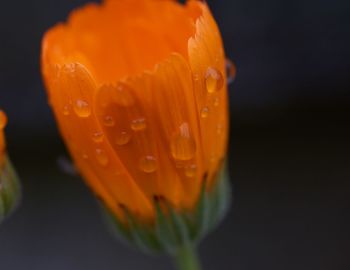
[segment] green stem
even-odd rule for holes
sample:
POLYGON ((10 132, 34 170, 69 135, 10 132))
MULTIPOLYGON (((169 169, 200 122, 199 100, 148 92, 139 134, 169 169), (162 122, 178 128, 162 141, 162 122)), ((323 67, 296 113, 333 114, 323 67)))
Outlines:
POLYGON ((201 270, 199 258, 197 254, 196 250, 193 246, 189 245, 185 245, 185 246, 180 248, 175 256, 175 262, 178 270, 201 270))

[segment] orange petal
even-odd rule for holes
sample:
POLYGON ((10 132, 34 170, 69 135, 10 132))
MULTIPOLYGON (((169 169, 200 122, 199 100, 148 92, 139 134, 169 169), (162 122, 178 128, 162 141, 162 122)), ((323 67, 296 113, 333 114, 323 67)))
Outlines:
POLYGON ((85 67, 80 64, 74 63, 61 66, 57 73, 57 78, 53 78, 49 83, 51 96, 51 102, 62 133, 75 162, 83 174, 89 185, 93 187, 96 193, 103 198, 109 207, 119 213, 117 209, 120 204, 126 205, 131 210, 143 217, 149 217, 153 215, 153 210, 149 202, 135 184, 116 156, 108 141, 104 139, 99 140, 97 134, 102 133, 102 130, 98 123, 93 105, 93 98, 97 89, 94 81, 89 74, 85 67), (51 84, 55 79, 55 83, 51 84))
POLYGON ((198 121, 195 107, 190 106, 195 103, 192 84, 191 72, 185 60, 179 55, 174 55, 162 63, 152 72, 145 73, 135 78, 130 78, 124 82, 120 82, 115 85, 103 85, 98 92, 96 101, 97 115, 111 144, 121 161, 141 188, 150 198, 156 195, 164 196, 173 204, 188 207, 192 206, 199 192, 202 174, 203 176, 201 147, 198 129, 198 121), (177 142, 186 149, 180 149, 180 155, 187 151, 186 156, 175 159, 177 153, 172 153, 172 145, 181 132, 181 127, 187 127, 190 134, 188 139, 195 145, 195 149, 188 149, 188 143, 177 142), (109 124, 105 119, 113 119, 113 125, 109 124))
POLYGON ((98 84, 109 82, 114 82, 119 79, 127 76, 140 74, 145 70, 151 70, 158 63, 165 59, 173 52, 178 52, 187 57, 187 40, 193 35, 195 30, 193 22, 182 5, 174 1, 142 0, 133 0, 115 1, 111 0, 100 4, 89 4, 72 12, 68 22, 65 26, 59 25, 50 30, 44 38, 43 46, 44 62, 61 63, 77 53, 84 55, 87 61, 82 63, 92 72, 98 84), (93 67, 87 64, 93 62, 93 67))
POLYGON ((190 14, 198 14, 200 9, 202 13, 196 23, 196 35, 189 40, 189 57, 191 68, 193 72, 194 86, 197 102, 197 110, 200 117, 200 127, 206 165, 209 169, 209 178, 212 179, 215 173, 225 157, 226 153, 228 134, 228 106, 227 87, 224 50, 219 30, 206 4, 201 3, 197 1, 190 1, 187 8, 190 14))

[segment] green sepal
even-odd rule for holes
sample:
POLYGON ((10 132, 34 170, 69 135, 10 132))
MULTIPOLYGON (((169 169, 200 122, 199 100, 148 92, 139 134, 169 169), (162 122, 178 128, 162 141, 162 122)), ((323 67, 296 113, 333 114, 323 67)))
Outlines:
POLYGON ((106 207, 104 205, 101 201, 99 201, 101 208, 102 213, 108 227, 115 237, 116 236, 121 241, 125 243, 125 244, 129 244, 132 242, 132 238, 131 233, 129 229, 124 223, 120 221, 116 215, 115 215, 106 207))
POLYGON ((208 191, 207 184, 207 179, 204 180, 199 198, 196 207, 191 211, 187 210, 179 211, 173 208, 168 201, 164 198, 156 196, 153 201, 156 214, 155 220, 153 224, 144 223, 135 216, 125 207, 121 206, 124 212, 125 220, 121 221, 109 210, 105 209, 107 219, 117 237, 130 245, 135 247, 144 252, 153 254, 162 253, 173 255, 177 253, 179 248, 190 245, 195 245, 205 236, 218 225, 225 215, 230 204, 231 192, 226 167, 225 165, 218 175, 218 178, 214 186, 208 191))
POLYGON ((0 223, 15 209, 18 203, 20 196, 20 185, 16 174, 8 157, 6 157, 0 169, 0 223))
POLYGON ((144 252, 153 254, 161 252, 161 248, 154 229, 152 225, 148 224, 144 224, 140 222, 123 206, 120 207, 124 210, 125 222, 120 221, 116 215, 102 204, 101 205, 102 212, 108 226, 113 234, 120 240, 124 243, 132 247, 139 249, 144 252))
POLYGON ((176 212, 166 200, 160 198, 155 200, 156 212, 156 224, 155 228, 160 244, 161 242, 162 250, 169 254, 175 254, 177 251, 179 246, 182 246, 191 242, 190 233, 190 228, 188 223, 186 219, 186 214, 176 212))
POLYGON ((210 215, 211 211, 210 212, 211 207, 209 198, 210 198, 208 193, 206 192, 207 186, 207 181, 206 178, 202 185, 202 189, 198 203, 196 208, 195 217, 195 228, 193 236, 193 239, 198 240, 200 239, 202 235, 206 234, 209 228, 210 219, 211 219, 210 215))
POLYGON ((160 249, 160 245, 155 232, 152 225, 148 224, 142 224, 144 223, 138 221, 126 208, 125 210, 126 216, 129 230, 132 237, 133 241, 139 249, 147 253, 151 253, 158 252, 160 249))
POLYGON ((232 202, 232 192, 229 178, 228 174, 226 170, 221 170, 219 177, 220 181, 215 186, 213 191, 209 194, 210 198, 210 214, 209 227, 209 231, 215 228, 217 224, 221 222, 224 218, 229 209, 230 205, 232 202))
POLYGON ((165 205, 161 205, 162 203, 165 204, 162 199, 158 198, 155 199, 156 219, 155 228, 156 234, 163 249, 164 250, 168 253, 170 253, 174 252, 174 248, 178 245, 179 238, 176 233, 175 229, 176 229, 170 218, 169 213, 165 213, 162 207, 165 207, 165 205))

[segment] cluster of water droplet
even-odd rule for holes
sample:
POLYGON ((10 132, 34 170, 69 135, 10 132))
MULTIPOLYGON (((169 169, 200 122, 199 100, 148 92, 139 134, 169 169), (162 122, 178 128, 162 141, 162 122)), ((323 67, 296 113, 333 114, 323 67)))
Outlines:
MULTIPOLYGON (((196 143, 191 131, 190 126, 188 122, 183 122, 175 132, 170 142, 170 149, 171 155, 175 162, 177 168, 182 169, 186 177, 195 177, 197 170, 197 165, 192 162, 195 156, 196 150, 196 143)), ((200 117, 204 119, 208 118, 210 113, 211 107, 218 107, 220 103, 220 99, 217 93, 224 88, 224 78, 221 72, 216 68, 209 66, 204 77, 205 81, 205 87, 208 94, 212 96, 212 104, 203 107, 200 112, 200 117)), ((86 101, 82 99, 78 99, 73 102, 64 106, 62 112, 64 116, 69 116, 71 107, 78 118, 87 118, 91 116, 92 112, 90 104, 86 101)), ((120 106, 126 107, 133 106, 134 102, 129 90, 127 86, 117 86, 114 92, 113 101, 120 106)), ((138 164, 139 169, 146 173, 154 173, 157 169, 157 159, 152 155, 146 155, 141 157, 138 164)), ((131 120, 130 125, 130 129, 134 132, 139 132, 144 131, 147 127, 146 119, 142 117, 131 120)), ((95 149, 95 157, 101 166, 107 166, 109 162, 108 154, 100 146, 95 149)), ((125 146, 130 142, 132 135, 127 131, 120 131, 114 142, 117 146, 125 146)), ((110 115, 105 115, 101 123, 108 128, 116 126, 115 119, 110 115)), ((91 140, 98 144, 104 141, 104 133, 101 131, 96 131, 91 136, 91 140)), ((228 60, 228 81, 233 79, 235 72, 234 65, 228 60)), ((0 128, 4 126, 6 116, 0 111, 0 128)), ((216 128, 217 135, 223 132, 223 126, 218 124, 216 128)), ((82 153, 82 158, 87 160, 89 157, 87 153, 82 153)), ((194 80, 199 80, 200 76, 194 74, 194 80)))

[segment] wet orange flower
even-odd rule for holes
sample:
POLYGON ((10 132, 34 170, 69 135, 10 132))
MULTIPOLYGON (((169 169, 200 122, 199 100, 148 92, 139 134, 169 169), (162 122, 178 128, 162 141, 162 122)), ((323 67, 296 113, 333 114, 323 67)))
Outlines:
POLYGON ((191 209, 197 203, 204 177, 209 180, 209 188, 215 184, 217 172, 221 167, 226 155, 228 124, 226 75, 224 49, 219 31, 207 5, 201 1, 190 0, 184 5, 172 0, 107 0, 100 4, 89 4, 72 12, 67 23, 55 26, 46 33, 42 45, 42 71, 48 92, 49 99, 61 132, 75 163, 89 185, 115 214, 122 216, 121 204, 138 216, 148 220, 154 217, 153 197, 158 195, 165 198, 177 209, 191 209))

